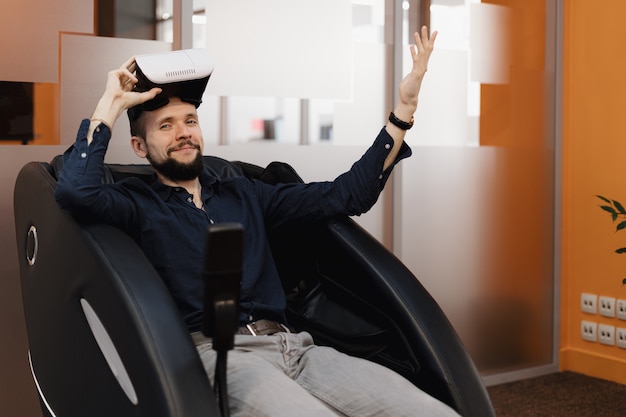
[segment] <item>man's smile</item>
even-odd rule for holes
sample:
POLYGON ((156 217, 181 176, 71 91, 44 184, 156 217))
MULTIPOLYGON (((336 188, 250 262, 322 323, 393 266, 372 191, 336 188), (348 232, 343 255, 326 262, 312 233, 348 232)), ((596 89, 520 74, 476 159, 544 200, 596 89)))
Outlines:
POLYGON ((177 147, 169 149, 168 151, 168 155, 174 152, 178 152, 181 151, 185 152, 194 151, 200 151, 200 147, 197 145, 190 143, 185 143, 185 144, 177 146, 177 147))

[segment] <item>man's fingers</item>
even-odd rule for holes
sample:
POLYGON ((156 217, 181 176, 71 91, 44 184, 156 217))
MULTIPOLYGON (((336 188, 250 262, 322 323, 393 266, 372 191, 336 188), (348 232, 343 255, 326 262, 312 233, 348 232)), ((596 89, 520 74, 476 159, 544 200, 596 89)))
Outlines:
POLYGON ((437 37, 438 33, 439 32, 435 31, 430 35, 429 43, 428 41, 430 47, 433 48, 434 46, 435 41, 437 37))
POLYGON ((153 87, 152 89, 146 92, 140 94, 145 97, 142 97, 146 99, 145 101, 151 100, 152 99, 162 92, 162 89, 157 87, 153 87))
POLYGON ((428 29, 426 26, 422 26, 421 31, 421 37, 423 41, 424 39, 427 44, 429 39, 428 34, 428 29))
POLYGON ((134 73, 137 67, 134 55, 133 57, 130 58, 119 67, 117 76, 122 87, 131 91, 133 88, 135 83, 138 81, 134 73))
POLYGON ((429 38, 428 29, 426 26, 422 26, 421 31, 421 35, 417 32, 414 33, 415 42, 417 46, 420 51, 426 48, 432 49, 436 38, 438 33, 437 31, 434 31, 429 38))
POLYGON ((135 56, 132 56, 125 62, 120 66, 120 69, 123 69, 128 70, 132 72, 134 72, 134 71, 136 67, 135 56))

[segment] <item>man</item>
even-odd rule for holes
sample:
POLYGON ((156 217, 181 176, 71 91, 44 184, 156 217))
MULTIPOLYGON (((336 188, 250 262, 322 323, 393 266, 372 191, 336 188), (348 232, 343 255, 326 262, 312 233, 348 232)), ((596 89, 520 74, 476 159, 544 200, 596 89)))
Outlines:
POLYGON ((412 152, 404 142, 405 131, 411 126, 421 84, 434 44, 436 32, 430 37, 424 26, 412 47, 413 69, 399 84, 400 100, 372 146, 351 169, 331 182, 271 185, 238 177, 221 181, 203 171, 202 160, 203 141, 196 111, 197 102, 185 93, 167 95, 160 87, 139 93, 134 87, 138 81, 134 59, 129 60, 116 70, 109 72, 105 90, 91 118, 81 123, 76 142, 64 155, 64 169, 56 189, 56 197, 62 207, 93 220, 110 223, 123 229, 137 241, 169 288, 193 337, 208 374, 212 376, 215 357, 210 341, 199 332, 202 317, 204 236, 208 224, 220 222, 241 222, 245 231, 240 310, 241 331, 235 337, 235 349, 228 354, 229 407, 233 416, 452 416, 457 414, 447 406, 424 393, 396 373, 374 363, 342 354, 331 348, 315 346, 308 332, 292 333, 284 326, 285 296, 269 248, 265 229, 296 219, 318 219, 340 214, 354 215, 367 211, 375 203, 394 165, 412 152), (156 171, 156 181, 150 187, 136 178, 108 185, 101 185, 102 166, 113 124, 126 109, 131 122, 131 146, 138 156, 147 158, 156 171))

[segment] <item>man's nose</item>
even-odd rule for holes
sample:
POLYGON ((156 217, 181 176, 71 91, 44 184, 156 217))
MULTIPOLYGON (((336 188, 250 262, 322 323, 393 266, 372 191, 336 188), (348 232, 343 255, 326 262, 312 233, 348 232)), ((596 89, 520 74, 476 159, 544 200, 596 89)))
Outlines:
POLYGON ((190 137, 190 130, 189 128, 185 123, 178 125, 177 129, 176 134, 177 139, 186 139, 190 137))

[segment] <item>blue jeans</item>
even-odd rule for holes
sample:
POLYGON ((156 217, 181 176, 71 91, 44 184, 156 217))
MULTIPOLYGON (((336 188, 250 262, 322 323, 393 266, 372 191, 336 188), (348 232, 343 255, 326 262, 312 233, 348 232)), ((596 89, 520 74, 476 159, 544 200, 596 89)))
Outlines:
MULTIPOLYGON (((312 337, 307 332, 295 333, 282 332, 267 336, 235 335, 235 349, 228 352, 228 365, 227 369, 229 404, 232 417, 251 416, 257 417, 330 416, 404 416, 444 417, 459 416, 451 408, 420 390, 400 375, 382 366, 366 360, 349 356, 331 348, 314 345, 312 337)), ((216 354, 209 341, 197 344, 197 348, 208 375, 213 383, 216 354)))

